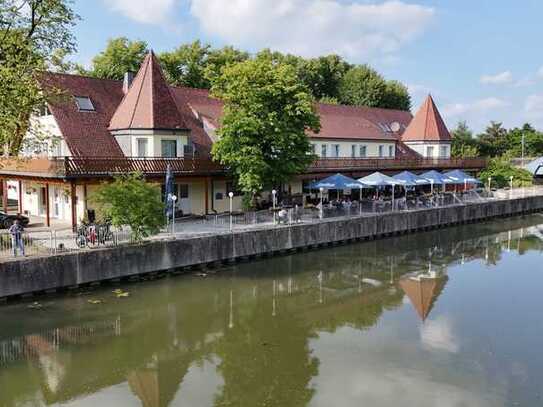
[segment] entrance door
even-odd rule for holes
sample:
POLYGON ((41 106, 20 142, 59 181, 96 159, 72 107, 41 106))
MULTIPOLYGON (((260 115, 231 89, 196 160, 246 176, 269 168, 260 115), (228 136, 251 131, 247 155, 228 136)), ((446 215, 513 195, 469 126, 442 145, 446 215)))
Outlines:
POLYGON ((39 196, 38 215, 40 216, 44 216, 46 212, 46 204, 47 206, 46 199, 46 188, 44 187, 40 187, 39 192, 39 196))
POLYGON ((53 215, 56 219, 61 217, 61 202, 62 198, 60 189, 58 188, 54 188, 53 210, 53 215))
POLYGON ((190 185, 188 184, 179 184, 178 188, 179 207, 183 212, 183 214, 187 214, 191 213, 190 190, 190 185))

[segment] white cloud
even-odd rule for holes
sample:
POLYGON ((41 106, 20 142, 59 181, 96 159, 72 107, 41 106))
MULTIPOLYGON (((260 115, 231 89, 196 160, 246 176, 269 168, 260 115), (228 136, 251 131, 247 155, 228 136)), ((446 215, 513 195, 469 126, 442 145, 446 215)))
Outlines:
POLYGON ((424 347, 431 350, 446 351, 453 353, 457 353, 459 349, 459 345, 458 340, 454 334, 452 325, 450 320, 442 316, 441 316, 434 320, 427 320, 420 328, 421 341, 424 347))
POLYGON ((543 78, 543 66, 541 67, 540 67, 537 73, 537 75, 539 78, 543 78))
POLYGON ((527 117, 534 118, 543 118, 543 94, 534 94, 529 96, 528 96, 525 102, 524 109, 527 117))
POLYGON ((161 24, 168 20, 172 13, 177 2, 177 0, 104 0, 111 10, 118 12, 131 19, 141 23, 150 24, 161 24))
POLYGON ((481 99, 472 102, 464 103, 455 103, 446 105, 443 109, 444 115, 448 117, 453 117, 467 114, 476 113, 486 112, 502 108, 509 106, 509 103, 501 99, 493 97, 481 99))
POLYGON ((513 80, 513 76, 511 72, 509 71, 505 71, 494 75, 484 75, 480 78, 480 82, 483 84, 508 84, 512 82, 513 80))
POLYGON ((255 48, 267 47, 285 52, 290 52, 305 56, 312 56, 330 53, 337 53, 351 59, 359 61, 372 56, 387 56, 397 51, 401 46, 417 37, 425 30, 433 19, 435 12, 433 8, 396 1, 388 1, 374 4, 347 3, 340 0, 229 0, 191 0, 190 10, 205 33, 240 47, 255 48))

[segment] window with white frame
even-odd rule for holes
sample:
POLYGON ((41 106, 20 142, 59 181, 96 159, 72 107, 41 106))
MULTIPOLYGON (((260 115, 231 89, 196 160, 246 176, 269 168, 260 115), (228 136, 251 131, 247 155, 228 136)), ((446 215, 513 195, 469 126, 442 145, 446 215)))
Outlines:
POLYGON ((351 148, 351 156, 352 158, 356 157, 356 147, 357 147, 356 145, 352 145, 351 148))
POLYGON ((361 145, 359 148, 359 153, 360 157, 365 158, 367 157, 367 146, 365 145, 361 145))
POLYGON ((339 144, 335 144, 332 146, 333 152, 333 157, 338 158, 339 156, 340 150, 340 146, 339 144))
POLYGON ((426 155, 428 158, 432 158, 434 155, 434 147, 432 146, 427 146, 426 151, 426 155))
POLYGON ((388 153, 389 157, 394 157, 394 152, 393 150, 394 146, 388 146, 388 153))
POLYGON ((137 141, 137 156, 140 157, 147 157, 148 155, 148 139, 144 138, 138 138, 137 141))
POLYGON ((315 153, 316 155, 316 145, 312 143, 310 145, 310 153, 314 155, 315 153))
POLYGON ((161 153, 162 157, 171 158, 177 157, 177 141, 175 140, 161 140, 161 153))
POLYGON ((447 146, 440 146, 440 156, 441 158, 445 158, 449 155, 448 154, 447 146))
POLYGON ((383 145, 379 145, 378 152, 379 150, 379 157, 384 157, 384 147, 383 145))
POLYGON ((325 158, 326 156, 327 158, 327 146, 326 144, 322 144, 321 147, 321 157, 325 158))

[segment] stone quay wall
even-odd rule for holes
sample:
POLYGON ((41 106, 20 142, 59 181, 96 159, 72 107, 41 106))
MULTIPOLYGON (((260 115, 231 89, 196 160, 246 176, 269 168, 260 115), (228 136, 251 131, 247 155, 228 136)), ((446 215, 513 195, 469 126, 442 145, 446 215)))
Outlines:
POLYGON ((405 212, 397 212, 350 218, 338 218, 326 220, 321 222, 242 231, 232 233, 180 239, 149 241, 139 244, 69 253, 0 263, 0 298, 4 298, 81 286, 111 280, 127 279, 151 273, 177 271, 187 267, 208 266, 266 255, 295 251, 345 242, 378 238, 468 223, 478 222, 490 219, 543 211, 543 196, 527 197, 405 212))

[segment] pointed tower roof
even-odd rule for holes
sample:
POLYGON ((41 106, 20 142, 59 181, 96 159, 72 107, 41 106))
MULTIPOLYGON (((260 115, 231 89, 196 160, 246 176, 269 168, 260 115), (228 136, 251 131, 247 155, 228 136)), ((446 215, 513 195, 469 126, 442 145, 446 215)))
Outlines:
POLYGON ((110 122, 109 130, 140 129, 178 129, 187 128, 176 104, 173 96, 161 70, 159 62, 152 50, 146 56, 128 91, 115 112, 110 122))
POLYGON ((451 141, 451 136, 430 94, 428 96, 419 110, 401 137, 402 142, 417 141, 451 141))
POLYGON ((414 279, 407 276, 400 279, 399 285, 408 297, 422 321, 425 321, 432 309, 438 297, 441 293, 448 279, 449 278, 445 275, 435 278, 428 278, 414 279))

